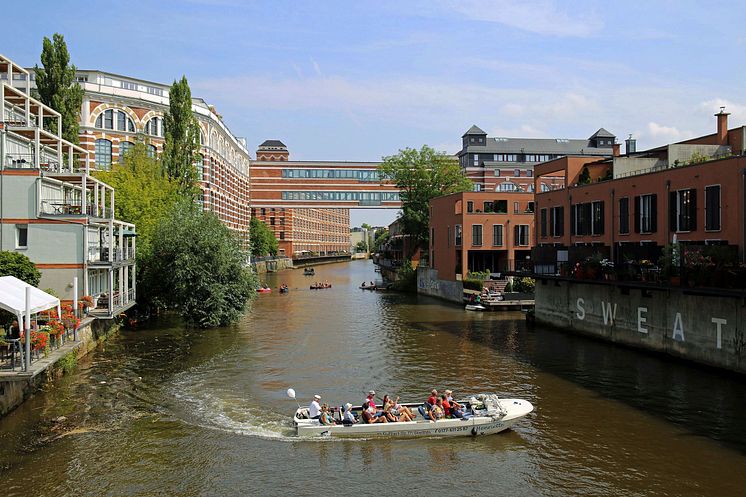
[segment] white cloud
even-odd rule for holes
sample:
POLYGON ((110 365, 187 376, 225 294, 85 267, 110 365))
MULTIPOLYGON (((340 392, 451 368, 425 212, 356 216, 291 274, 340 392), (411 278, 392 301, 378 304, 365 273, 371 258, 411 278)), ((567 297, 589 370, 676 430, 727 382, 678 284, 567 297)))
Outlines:
POLYGON ((498 23, 526 31, 543 35, 566 37, 587 37, 601 30, 605 24, 595 13, 585 11, 580 8, 574 8, 574 13, 570 13, 565 9, 561 9, 554 0, 439 0, 434 3, 472 20, 498 23))
POLYGON ((660 143, 661 145, 684 140, 696 136, 690 131, 682 131, 675 127, 662 125, 655 122, 649 122, 647 126, 647 132, 649 136, 660 143))
POLYGON ((729 127, 733 127, 733 123, 744 123, 746 120, 746 104, 740 104, 727 99, 718 97, 713 99, 702 102, 699 106, 703 113, 708 112, 714 114, 719 112, 721 107, 725 107, 725 112, 732 114, 729 118, 729 127))

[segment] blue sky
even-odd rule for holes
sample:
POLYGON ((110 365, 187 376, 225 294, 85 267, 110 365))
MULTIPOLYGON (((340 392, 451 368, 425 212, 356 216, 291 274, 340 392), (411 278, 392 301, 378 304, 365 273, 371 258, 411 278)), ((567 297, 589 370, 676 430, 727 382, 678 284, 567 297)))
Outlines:
MULTIPOLYGON (((186 74, 194 94, 214 103, 235 135, 246 137, 251 151, 265 139, 279 139, 287 144, 294 160, 377 160, 404 147, 427 144, 452 153, 459 149, 460 135, 474 123, 493 136, 585 138, 602 126, 624 139, 630 132, 638 138, 638 149, 715 131, 714 113, 724 104, 731 113, 730 127, 746 124, 746 36, 741 25, 746 16, 746 4, 739 2, 652 1, 618 2, 531 0, 486 0, 258 2, 233 0, 153 1, 32 1, 3 5, 4 26, 14 26, 3 38, 1 52, 24 65, 38 63, 42 37, 58 32, 66 37, 74 64, 83 69, 99 69, 166 83, 186 74)), ((366 211, 353 214, 353 224, 387 222, 394 213, 374 214, 366 211)))

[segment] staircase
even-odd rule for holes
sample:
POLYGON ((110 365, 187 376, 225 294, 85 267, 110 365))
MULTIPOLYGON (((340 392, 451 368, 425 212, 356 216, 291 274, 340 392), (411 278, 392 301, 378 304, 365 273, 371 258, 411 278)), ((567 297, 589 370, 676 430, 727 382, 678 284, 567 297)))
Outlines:
POLYGON ((490 291, 503 293, 507 284, 508 280, 506 278, 501 280, 490 280, 484 281, 483 286, 489 289, 490 291))

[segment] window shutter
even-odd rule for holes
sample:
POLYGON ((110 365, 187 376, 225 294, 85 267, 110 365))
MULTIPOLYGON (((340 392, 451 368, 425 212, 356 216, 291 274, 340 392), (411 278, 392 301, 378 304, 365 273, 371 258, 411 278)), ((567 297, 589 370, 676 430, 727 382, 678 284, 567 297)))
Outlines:
POLYGON ((651 197, 651 233, 657 233, 657 219, 658 215, 657 206, 657 194, 653 194, 651 197))
POLYGON ((634 229, 635 233, 640 233, 641 229, 640 222, 640 210, 641 196, 634 196, 634 210, 633 208, 634 215, 634 229))
POLYGON ((513 244, 514 246, 518 246, 519 244, 519 225, 514 225, 514 235, 513 244))
POLYGON ((690 190, 690 231, 696 231, 698 223, 697 222, 698 213, 697 204, 697 189, 694 188, 690 190))
POLYGON ((669 231, 673 232, 677 231, 677 192, 669 192, 669 231))

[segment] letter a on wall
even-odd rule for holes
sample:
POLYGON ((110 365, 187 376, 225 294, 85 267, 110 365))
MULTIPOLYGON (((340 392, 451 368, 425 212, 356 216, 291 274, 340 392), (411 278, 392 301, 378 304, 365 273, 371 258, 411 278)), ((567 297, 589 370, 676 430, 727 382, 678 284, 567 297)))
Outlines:
POLYGON ((673 328, 673 333, 672 338, 679 341, 683 342, 685 341, 683 324, 681 314, 676 312, 673 328))

